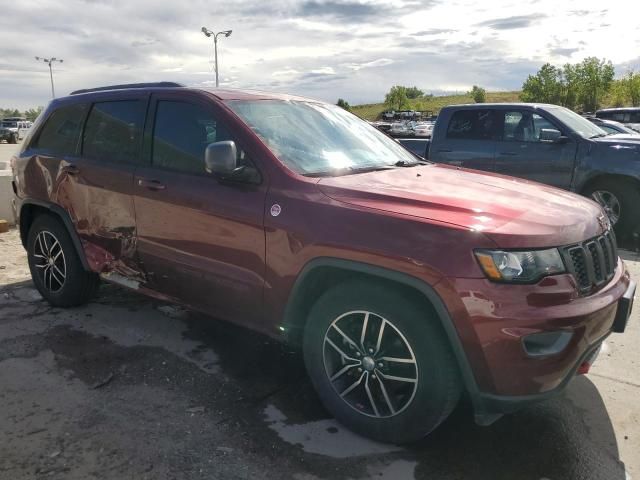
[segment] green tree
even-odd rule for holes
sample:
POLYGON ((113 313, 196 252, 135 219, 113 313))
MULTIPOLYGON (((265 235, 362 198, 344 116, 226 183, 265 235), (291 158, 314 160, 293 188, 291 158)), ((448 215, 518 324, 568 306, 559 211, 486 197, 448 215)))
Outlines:
POLYGON ((616 107, 620 107, 624 106, 627 102, 628 94, 627 90, 626 79, 621 79, 619 80, 614 80, 610 87, 610 93, 609 98, 607 103, 612 106, 616 107))
POLYGON ((579 72, 578 71, 577 65, 565 64, 562 70, 562 92, 560 104, 568 108, 574 109, 576 106, 578 101, 580 86, 579 72))
POLYGON ((341 98, 339 98, 336 104, 338 106, 348 111, 351 111, 351 107, 349 103, 343 99, 341 98))
POLYGON ((385 106, 391 109, 396 110, 401 110, 407 108, 409 104, 407 95, 406 91, 406 87, 400 86, 393 86, 390 90, 385 96, 385 106))
POLYGON ((24 112, 24 116, 25 116, 27 120, 34 121, 40 114, 43 110, 43 106, 37 106, 39 107, 29 109, 24 112))
POLYGON ((604 98, 608 93, 615 74, 614 67, 610 61, 602 60, 595 57, 588 57, 580 63, 576 65, 578 81, 578 102, 584 111, 594 111, 598 109, 604 98))
POLYGON ((522 87, 521 99, 526 102, 539 103, 562 104, 563 90, 563 84, 562 71, 547 62, 535 75, 529 75, 525 81, 522 87))
POLYGON ((640 106, 640 72, 636 72, 630 71, 624 79, 624 85, 628 96, 633 106, 640 106))
POLYGON ((486 101, 486 91, 484 88, 474 85, 473 85, 472 89, 469 93, 473 99, 475 103, 485 103, 486 101))
POLYGON ((405 87, 406 89, 406 95, 408 99, 415 99, 423 96, 424 92, 415 86, 411 87, 405 87))

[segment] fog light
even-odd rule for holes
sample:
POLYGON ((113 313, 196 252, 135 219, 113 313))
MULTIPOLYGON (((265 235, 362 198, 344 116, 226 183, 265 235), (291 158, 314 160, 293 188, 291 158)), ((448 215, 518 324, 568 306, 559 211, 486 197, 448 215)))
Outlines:
POLYGON ((569 343, 573 333, 566 331, 553 331, 551 332, 544 332, 528 335, 523 338, 523 346, 526 352, 530 356, 544 356, 556 354, 564 350, 569 343))

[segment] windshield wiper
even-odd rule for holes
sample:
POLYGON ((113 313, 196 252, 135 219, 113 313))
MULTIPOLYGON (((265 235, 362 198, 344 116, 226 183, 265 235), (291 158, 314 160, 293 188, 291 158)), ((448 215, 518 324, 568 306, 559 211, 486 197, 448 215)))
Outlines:
POLYGON ((398 160, 394 165, 394 166, 399 167, 413 167, 415 166, 427 164, 427 162, 425 161, 420 161, 410 162, 403 160, 398 160))
POLYGON ((591 139, 595 138, 599 138, 607 136, 609 134, 603 133, 598 133, 600 134, 596 134, 589 137, 591 139))

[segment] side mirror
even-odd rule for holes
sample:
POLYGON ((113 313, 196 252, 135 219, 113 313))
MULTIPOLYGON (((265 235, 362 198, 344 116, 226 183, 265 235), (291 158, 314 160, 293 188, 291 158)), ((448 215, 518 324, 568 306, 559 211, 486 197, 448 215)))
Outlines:
POLYGON ((237 149, 234 141, 221 141, 207 145, 205 152, 205 169, 208 173, 219 176, 223 178, 229 177, 235 174, 237 169, 237 149))
POLYGON ((541 129, 539 139, 541 142, 554 143, 562 143, 568 140, 568 138, 562 135, 560 131, 556 129, 541 129))

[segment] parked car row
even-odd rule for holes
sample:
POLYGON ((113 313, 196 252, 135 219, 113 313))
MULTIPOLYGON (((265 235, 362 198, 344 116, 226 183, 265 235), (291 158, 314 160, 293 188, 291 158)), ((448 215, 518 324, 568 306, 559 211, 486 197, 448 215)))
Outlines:
POLYGON ((385 122, 371 122, 369 123, 382 131, 394 137, 422 137, 427 138, 431 137, 434 125, 434 122, 428 121, 398 121, 393 123, 385 122))
POLYGON ((599 110, 596 112, 595 116, 600 119, 616 121, 637 132, 640 132, 640 107, 622 107, 618 108, 611 108, 599 110))
POLYGON ((636 288, 618 254, 615 235, 601 205, 570 192, 521 179, 459 167, 468 167, 525 176, 594 196, 596 192, 615 192, 622 208, 617 224, 628 222, 627 202, 635 200, 637 142, 613 139, 593 124, 560 107, 529 105, 478 105, 445 108, 436 122, 430 156, 442 164, 422 161, 385 134, 337 106, 298 97, 239 90, 191 88, 163 82, 83 90, 50 102, 11 161, 18 225, 35 286, 48 302, 60 308, 83 304, 95 294, 100 278, 153 297, 179 303, 300 346, 309 377, 326 408, 350 429, 383 442, 404 443, 423 438, 447 418, 463 395, 470 398, 478 424, 489 425, 503 414, 560 393, 575 375, 588 371, 608 334, 626 330, 636 288), (626 177, 623 181, 606 174, 609 164, 626 177))
POLYGON ((14 144, 24 139, 27 135, 33 123, 21 117, 9 117, 0 121, 0 141, 3 140, 14 144))

